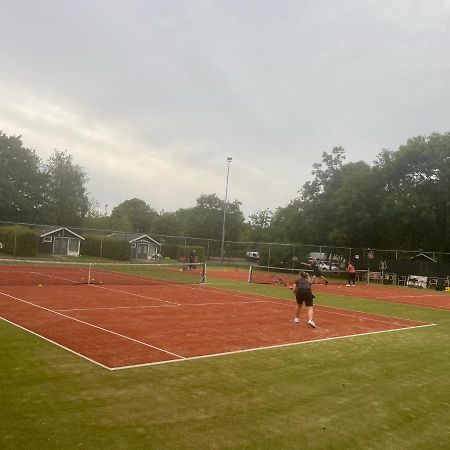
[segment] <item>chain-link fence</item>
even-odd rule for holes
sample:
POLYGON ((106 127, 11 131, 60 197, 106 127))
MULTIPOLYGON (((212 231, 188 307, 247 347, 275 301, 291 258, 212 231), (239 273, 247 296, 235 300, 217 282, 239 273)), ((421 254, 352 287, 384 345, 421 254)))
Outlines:
MULTIPOLYGON (((224 240, 224 259, 220 258, 222 241, 218 239, 208 239, 184 236, 162 235, 152 234, 148 236, 157 242, 159 253, 164 257, 175 258, 174 248, 201 248, 205 260, 222 263, 226 265, 236 265, 248 263, 247 252, 255 252, 259 255, 258 263, 265 266, 295 268, 300 267, 300 263, 313 259, 319 259, 339 268, 344 268, 348 261, 353 261, 358 268, 369 268, 375 271, 383 262, 405 260, 409 261, 413 258, 422 259, 426 262, 450 263, 450 253, 436 251, 371 249, 359 247, 344 247, 324 245, 302 244, 295 243, 239 242, 224 240)), ((130 242, 140 237, 146 233, 138 233, 70 227, 61 227, 38 224, 0 222, 0 254, 16 257, 21 256, 18 247, 20 241, 17 237, 19 230, 32 229, 37 236, 37 247, 35 253, 37 257, 42 252, 45 236, 57 229, 67 230, 75 235, 65 232, 66 238, 96 239, 96 245, 91 246, 89 253, 83 254, 83 245, 78 247, 78 255, 99 258, 106 258, 105 251, 105 243, 113 239, 130 242), (2 240, 1 230, 7 228, 14 231, 7 248, 2 240)), ((67 256, 70 247, 76 250, 76 242, 70 242, 65 246, 58 246, 56 253, 54 245, 49 252, 53 256, 67 256)))

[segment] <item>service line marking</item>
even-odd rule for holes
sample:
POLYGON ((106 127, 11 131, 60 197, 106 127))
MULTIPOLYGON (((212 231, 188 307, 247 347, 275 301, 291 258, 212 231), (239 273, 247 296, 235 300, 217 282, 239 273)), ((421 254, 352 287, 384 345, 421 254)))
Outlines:
POLYGON ((144 342, 138 340, 130 337, 96 325, 90 323, 79 319, 77 319, 62 313, 33 303, 24 299, 22 299, 0 291, 0 294, 10 298, 27 304, 32 306, 60 316, 77 322, 86 325, 114 335, 141 345, 149 347, 157 350, 174 356, 178 358, 184 359, 184 356, 179 355, 175 353, 144 342))

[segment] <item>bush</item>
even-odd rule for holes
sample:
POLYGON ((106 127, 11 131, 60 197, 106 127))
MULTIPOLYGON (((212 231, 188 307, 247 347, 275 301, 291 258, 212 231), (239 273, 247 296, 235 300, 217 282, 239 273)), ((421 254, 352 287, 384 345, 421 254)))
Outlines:
POLYGON ((85 255, 107 258, 123 261, 130 261, 131 249, 130 243, 126 240, 112 237, 103 239, 99 236, 90 235, 85 237, 85 241, 82 241, 81 246, 81 253, 85 255))
POLYGON ((2 244, 2 251, 8 254, 16 256, 25 256, 32 257, 36 256, 39 243, 39 236, 30 228, 22 226, 6 226, 4 227, 0 227, 0 241, 2 244))
POLYGON ((124 261, 129 261, 131 256, 131 247, 130 243, 126 240, 119 239, 111 237, 113 238, 105 238, 103 241, 103 248, 102 257, 109 258, 124 261))
POLYGON ((161 251, 162 257, 167 257, 173 259, 177 259, 178 257, 178 250, 179 246, 174 244, 165 244, 161 247, 161 251))
POLYGON ((81 241, 80 252, 82 255, 86 255, 100 257, 102 256, 102 239, 100 236, 86 235, 84 241, 81 241))

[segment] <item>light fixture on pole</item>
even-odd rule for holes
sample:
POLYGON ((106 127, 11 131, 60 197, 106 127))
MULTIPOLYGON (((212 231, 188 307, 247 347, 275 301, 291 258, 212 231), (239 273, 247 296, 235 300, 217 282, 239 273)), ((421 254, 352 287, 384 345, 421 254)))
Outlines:
POLYGON ((221 248, 221 252, 220 256, 221 262, 223 265, 224 255, 225 230, 226 214, 227 204, 228 186, 229 174, 230 164, 232 160, 231 156, 227 157, 227 170, 226 185, 225 196, 223 212, 223 216, 222 235, 221 248))

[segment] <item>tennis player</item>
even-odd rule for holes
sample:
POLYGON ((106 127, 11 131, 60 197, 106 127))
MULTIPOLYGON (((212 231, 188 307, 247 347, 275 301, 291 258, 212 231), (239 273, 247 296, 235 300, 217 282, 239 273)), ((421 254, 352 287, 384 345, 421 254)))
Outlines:
POLYGON ((356 274, 356 270, 354 266, 350 261, 348 264, 347 270, 348 272, 348 284, 345 286, 355 286, 356 274))
POLYGON ((295 324, 300 322, 300 314, 303 302, 307 308, 308 312, 308 323, 312 328, 316 328, 316 325, 313 319, 313 299, 315 298, 312 292, 309 276, 306 272, 302 271, 299 275, 299 277, 294 283, 292 288, 294 292, 296 297, 297 305, 296 316, 294 320, 295 324))
POLYGON ((302 265, 311 267, 311 268, 313 272, 313 278, 316 283, 317 283, 317 279, 321 279, 325 282, 326 286, 329 282, 328 281, 323 275, 319 267, 317 260, 312 260, 311 263, 307 263, 301 262, 302 265))

